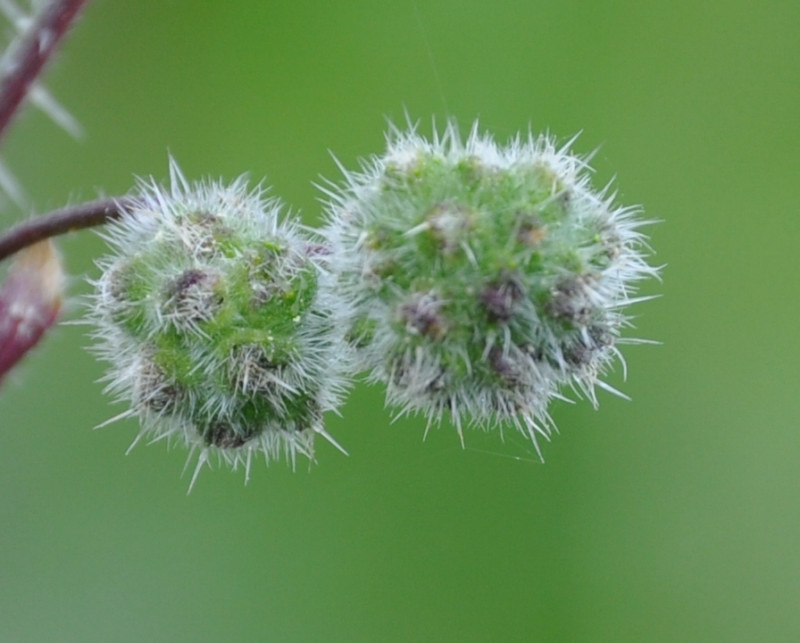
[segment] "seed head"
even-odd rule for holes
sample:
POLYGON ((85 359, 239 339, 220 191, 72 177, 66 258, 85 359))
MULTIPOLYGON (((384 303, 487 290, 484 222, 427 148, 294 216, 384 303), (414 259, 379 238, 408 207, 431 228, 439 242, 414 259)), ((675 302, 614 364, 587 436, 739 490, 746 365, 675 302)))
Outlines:
POLYGON ((387 402, 405 412, 421 412, 433 423, 448 415, 461 433, 462 418, 485 428, 509 421, 536 442, 536 434, 548 437, 552 424, 547 413, 548 402, 565 386, 572 386, 596 404, 595 386, 610 388, 598 379, 618 354, 621 330, 628 322, 625 310, 639 281, 658 272, 646 263, 646 246, 637 209, 617 206, 608 190, 592 190, 587 162, 545 136, 518 136, 504 147, 474 126, 465 142, 452 122, 442 134, 427 140, 415 132, 390 131, 386 154, 365 161, 360 172, 345 172, 344 185, 329 188, 327 237, 332 243, 339 295, 352 310, 349 333, 361 367, 387 386, 387 402))
POLYGON ((262 189, 249 190, 242 177, 229 185, 216 182, 188 183, 175 163, 171 162, 171 186, 165 189, 152 180, 140 181, 138 194, 128 212, 109 227, 107 237, 116 252, 98 262, 104 274, 96 281, 90 316, 94 326, 95 350, 109 365, 107 390, 131 406, 122 416, 137 415, 142 423, 138 439, 179 441, 200 454, 195 473, 213 456, 235 467, 243 463, 248 475, 253 454, 262 452, 268 462, 283 454, 294 464, 297 454, 313 459, 313 438, 319 433, 336 444, 323 428, 322 413, 337 407, 349 362, 343 353, 343 325, 337 322, 338 306, 330 294, 324 253, 319 253, 297 223, 280 216, 281 204, 264 196, 262 189))

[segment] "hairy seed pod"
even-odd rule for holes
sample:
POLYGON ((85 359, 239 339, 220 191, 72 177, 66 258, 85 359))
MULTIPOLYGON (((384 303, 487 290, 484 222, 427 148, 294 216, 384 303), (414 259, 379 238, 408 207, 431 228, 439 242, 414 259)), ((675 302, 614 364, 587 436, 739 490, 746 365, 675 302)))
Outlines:
POLYGON ((164 189, 152 180, 140 182, 138 195, 124 216, 109 227, 107 237, 116 252, 98 262, 104 274, 96 281, 89 317, 94 326, 95 351, 108 363, 107 389, 131 407, 124 415, 138 416, 141 422, 140 438, 177 440, 200 454, 195 474, 212 457, 249 470, 253 454, 262 453, 269 461, 284 454, 293 464, 298 453, 313 459, 313 439, 318 433, 333 441, 323 429, 322 413, 337 407, 345 383, 348 362, 339 305, 329 291, 327 259, 296 223, 280 216, 281 203, 264 196, 262 189, 249 190, 242 178, 229 185, 215 182, 188 183, 172 161, 170 188, 164 189))
POLYGON ((338 280, 337 293, 353 312, 349 325, 360 368, 387 386, 387 402, 405 412, 421 412, 433 423, 449 415, 461 435, 462 418, 486 428, 509 420, 536 443, 536 435, 549 436, 548 402, 565 386, 575 387, 596 403, 595 386, 608 387, 598 378, 618 353, 619 333, 628 320, 625 310, 639 281, 658 272, 646 262, 647 249, 637 209, 617 206, 608 190, 594 191, 589 183, 587 162, 545 136, 519 136, 503 147, 474 127, 465 141, 451 122, 443 133, 428 141, 414 131, 391 130, 385 155, 367 160, 358 172, 346 173, 343 185, 329 188, 327 237, 332 243, 334 269, 338 280))

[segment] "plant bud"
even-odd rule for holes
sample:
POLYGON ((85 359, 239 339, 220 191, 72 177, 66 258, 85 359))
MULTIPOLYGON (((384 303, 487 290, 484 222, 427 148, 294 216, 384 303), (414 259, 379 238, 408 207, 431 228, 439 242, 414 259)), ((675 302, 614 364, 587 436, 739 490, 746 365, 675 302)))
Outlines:
POLYGON ((327 289, 326 255, 303 235, 298 224, 280 217, 280 202, 265 198, 261 189, 249 190, 242 178, 229 185, 214 182, 188 183, 172 161, 170 188, 165 190, 153 181, 141 181, 133 207, 109 227, 108 240, 117 252, 99 261, 103 274, 96 282, 90 317, 95 326, 96 350, 109 364, 107 389, 131 407, 124 415, 138 415, 142 426, 139 438, 178 440, 200 455, 194 476, 213 455, 235 467, 244 464, 248 476, 253 453, 262 453, 268 462, 284 454, 294 464, 297 454, 313 459, 313 439, 319 433, 335 444, 322 427, 322 414, 337 407, 348 367, 343 324, 337 323, 338 305, 327 289))
POLYGON ((387 402, 405 412, 421 412, 433 423, 449 415, 461 435, 462 418, 485 428, 508 420, 535 442, 537 434, 547 437, 552 429, 546 407, 564 386, 574 386, 595 402, 594 386, 608 387, 598 379, 618 352, 621 330, 628 320, 625 310, 639 281, 658 272, 646 262, 646 246, 637 209, 616 206, 606 190, 597 192, 589 185, 587 163, 547 137, 519 136, 503 147, 474 127, 465 142, 451 122, 444 133, 428 141, 415 132, 392 131, 385 155, 367 160, 360 172, 347 173, 342 187, 329 189, 327 238, 331 240, 339 295, 353 312, 347 337, 352 338, 360 367, 387 386, 387 402))

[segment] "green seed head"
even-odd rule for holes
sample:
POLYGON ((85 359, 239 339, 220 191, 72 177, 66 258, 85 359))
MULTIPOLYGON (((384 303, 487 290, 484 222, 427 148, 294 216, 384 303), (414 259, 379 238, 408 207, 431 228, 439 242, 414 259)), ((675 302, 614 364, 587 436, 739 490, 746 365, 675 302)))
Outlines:
POLYGON ((548 403, 565 384, 576 387, 594 401, 598 377, 617 354, 620 331, 627 321, 624 310, 638 281, 657 272, 645 262, 645 246, 636 209, 614 206, 612 196, 591 190, 586 162, 546 137, 518 137, 504 148, 474 128, 465 142, 451 122, 443 135, 429 141, 414 133, 391 132, 386 155, 370 159, 361 172, 348 174, 342 189, 330 191, 328 238, 332 239, 339 294, 353 310, 349 331, 362 368, 387 386, 387 401, 405 411, 421 411, 433 422, 448 414, 461 432, 462 417, 484 427, 509 420, 535 440, 536 433, 549 435, 548 403))
POLYGON ((280 203, 264 197, 261 190, 250 191, 242 178, 227 186, 213 182, 189 184, 172 162, 170 190, 164 190, 153 181, 141 182, 137 203, 109 230, 108 239, 117 252, 99 262, 104 274, 95 284, 91 318, 95 325, 96 350, 109 362, 108 389, 132 406, 127 415, 138 415, 143 426, 139 437, 177 439, 200 453, 197 471, 212 455, 249 471, 252 454, 262 452, 268 461, 284 454, 294 463, 297 453, 313 459, 313 440, 316 433, 328 437, 322 426, 322 413, 337 406, 348 364, 336 305, 326 286, 328 270, 297 224, 280 218, 280 203))

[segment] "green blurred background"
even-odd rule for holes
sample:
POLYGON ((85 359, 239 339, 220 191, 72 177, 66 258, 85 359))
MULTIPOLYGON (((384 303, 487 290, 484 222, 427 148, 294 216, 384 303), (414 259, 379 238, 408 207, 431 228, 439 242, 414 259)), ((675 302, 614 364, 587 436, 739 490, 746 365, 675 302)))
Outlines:
MULTIPOLYGON (((664 346, 628 346, 629 381, 610 376, 634 401, 602 395, 598 412, 585 402, 552 407, 561 433, 544 446, 545 465, 522 438, 470 431, 463 451, 451 426, 432 431, 425 443, 420 419, 389 420, 379 388, 358 387, 328 428, 351 453, 347 458, 320 441, 316 467, 256 466, 246 488, 241 471, 206 470, 188 498, 183 450, 151 445, 123 455, 138 427, 129 420, 95 432, 90 429, 121 410, 101 395, 101 366, 86 354, 84 328, 64 325, 3 388, 0 403, 0 641, 800 641, 800 450, 798 384, 798 172, 800 161, 800 2, 769 0, 634 2, 496 0, 282 1, 96 0, 47 74, 47 85, 87 129, 76 143, 35 110, 26 110, 4 143, 3 157, 29 192, 36 212, 131 188, 134 175, 166 176, 169 151, 190 176, 263 177, 312 224, 318 220, 320 193, 311 182, 340 176, 329 150, 351 169, 365 155, 382 152, 386 120, 420 119, 423 133, 452 114, 466 129, 476 117, 502 141, 520 129, 549 130, 563 140, 582 131, 574 150, 594 156, 598 186, 617 176, 621 203, 641 203, 660 223, 649 230, 664 279, 643 289, 663 297, 637 306, 637 335, 662 341, 664 346)), ((79 297, 104 243, 90 232, 62 240, 74 297, 66 318, 80 318, 79 297)), ((29 214, 7 206, 3 226, 29 214)))

